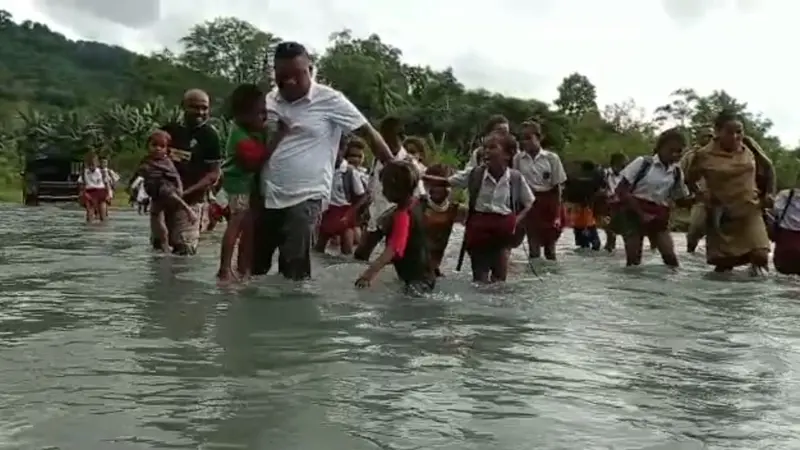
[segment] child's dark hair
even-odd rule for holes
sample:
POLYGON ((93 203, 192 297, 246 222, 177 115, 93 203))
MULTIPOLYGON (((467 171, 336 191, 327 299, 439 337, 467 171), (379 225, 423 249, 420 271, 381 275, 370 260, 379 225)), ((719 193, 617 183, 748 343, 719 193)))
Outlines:
POLYGON ((404 160, 393 160, 386 165, 382 170, 380 175, 382 183, 391 185, 397 188, 399 193, 405 197, 412 197, 419 182, 419 172, 413 164, 404 160))
POLYGON ((230 116, 237 117, 250 113, 257 102, 261 101, 265 98, 266 94, 258 85, 247 83, 249 84, 241 84, 234 89, 230 96, 229 103, 230 116))
POLYGON ((580 166, 581 170, 585 172, 591 172, 596 170, 596 165, 593 161, 589 160, 585 160, 581 161, 580 166))
POLYGON ((366 150, 367 146, 365 141, 357 136, 353 136, 347 140, 344 146, 344 156, 346 157, 350 155, 352 150, 353 151, 357 150, 363 153, 366 150))
POLYGON ((516 154, 518 147, 517 140, 513 136, 494 133, 488 136, 485 142, 484 146, 488 148, 493 145, 499 145, 503 151, 510 159, 516 154))
POLYGON ((508 124, 509 122, 505 116, 501 115, 492 115, 488 120, 484 129, 484 134, 488 134, 492 132, 495 127, 502 124, 508 124))
POLYGON ((672 143, 677 143, 684 147, 688 146, 688 141, 686 137, 683 133, 679 128, 671 128, 661 133, 657 138, 654 150, 654 153, 658 152, 661 149, 666 145, 672 143))
POLYGON ((168 132, 159 129, 152 132, 148 138, 147 142, 148 144, 155 143, 162 144, 165 146, 169 146, 171 142, 171 136, 168 132))
POLYGON ((403 146, 408 150, 412 146, 416 147, 419 151, 421 156, 425 156, 427 153, 427 145, 425 139, 418 136, 410 136, 405 138, 403 142, 403 146))
POLYGON ((426 175, 446 178, 447 177, 451 176, 454 172, 453 168, 445 164, 437 163, 427 168, 425 172, 426 175))
POLYGON ((390 115, 385 117, 380 121, 379 128, 379 132, 384 135, 390 132, 398 131, 398 129, 402 124, 401 118, 394 116, 390 115))
POLYGON ((542 134, 542 129, 541 125, 537 122, 531 120, 527 120, 521 124, 520 129, 522 131, 529 129, 533 131, 534 135, 541 140, 542 134))
POLYGON ((615 165, 621 163, 623 163, 627 161, 627 157, 624 153, 618 152, 613 154, 610 157, 610 165, 615 165))
POLYGON ((741 120, 740 115, 735 112, 731 110, 724 109, 718 113, 714 120, 713 125, 715 130, 721 130, 728 122, 741 120))
POLYGON ((290 60, 300 56, 309 56, 307 49, 300 43, 292 41, 283 41, 275 46, 274 55, 274 59, 279 60, 290 60))

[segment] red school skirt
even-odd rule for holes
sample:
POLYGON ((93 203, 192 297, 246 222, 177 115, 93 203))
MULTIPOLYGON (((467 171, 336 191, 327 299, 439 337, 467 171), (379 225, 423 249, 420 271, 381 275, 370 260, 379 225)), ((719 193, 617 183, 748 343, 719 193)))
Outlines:
POLYGON ((107 201, 108 197, 108 192, 106 188, 88 188, 84 190, 80 200, 81 205, 85 207, 96 207, 102 203, 107 201))
POLYGON ((352 205, 331 205, 322 215, 319 227, 319 233, 328 236, 336 236, 340 235, 349 229, 357 226, 356 216, 352 205))
POLYGON ((560 236, 563 225, 563 219, 560 225, 556 226, 556 220, 562 217, 562 210, 559 200, 559 194, 558 189, 551 189, 553 190, 541 192, 535 192, 535 202, 525 218, 525 225, 527 229, 535 232, 539 240, 546 243, 556 241, 560 236))
POLYGON ((512 214, 506 215, 491 213, 473 212, 470 216, 465 229, 464 243, 467 250, 474 249, 497 248, 507 248, 513 246, 515 227, 515 215, 512 214))
POLYGON ((642 199, 634 197, 634 200, 645 215, 651 216, 650 220, 646 223, 642 223, 639 217, 622 202, 613 203, 614 217, 623 219, 618 222, 624 222, 623 227, 628 232, 634 232, 641 235, 652 235, 666 231, 668 232, 671 214, 671 209, 667 206, 642 199))
POLYGON ((773 262, 776 269, 779 273, 785 274, 800 275, 800 231, 790 230, 778 228, 775 232, 775 245, 773 255, 773 262))

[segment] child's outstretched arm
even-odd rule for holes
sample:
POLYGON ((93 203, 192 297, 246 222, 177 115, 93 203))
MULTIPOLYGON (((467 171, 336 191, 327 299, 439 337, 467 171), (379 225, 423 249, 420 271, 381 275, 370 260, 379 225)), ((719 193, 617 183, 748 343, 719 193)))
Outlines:
POLYGON ((373 262, 369 266, 356 281, 355 286, 361 288, 368 287, 374 279, 386 265, 391 264, 395 258, 402 258, 405 252, 409 237, 411 224, 411 218, 408 210, 399 210, 395 212, 390 235, 385 248, 381 255, 373 262))

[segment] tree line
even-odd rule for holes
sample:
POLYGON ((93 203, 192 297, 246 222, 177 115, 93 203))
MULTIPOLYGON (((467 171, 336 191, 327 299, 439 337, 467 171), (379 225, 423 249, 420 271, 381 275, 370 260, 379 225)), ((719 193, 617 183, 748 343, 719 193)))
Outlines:
MULTIPOLYGON (((195 25, 180 41, 177 52, 166 50, 147 56, 95 42, 74 42, 36 22, 15 23, 9 13, 0 10, 0 139, 4 148, 22 155, 46 145, 63 147, 67 151, 79 153, 90 149, 108 153, 116 160, 132 160, 143 151, 142 131, 171 115, 184 89, 192 87, 204 88, 213 96, 215 109, 221 111, 222 101, 235 85, 246 82, 272 86, 271 54, 280 37, 237 18, 220 18, 195 25)), ((318 79, 344 92, 372 121, 392 114, 405 120, 407 133, 426 138, 434 158, 459 165, 466 158, 489 116, 503 114, 515 125, 532 118, 542 124, 547 147, 559 152, 566 161, 589 160, 605 164, 612 153, 621 151, 633 156, 650 152, 657 132, 667 124, 677 124, 689 134, 711 123, 715 114, 725 107, 742 115, 747 133, 757 140, 775 161, 780 186, 792 185, 800 171, 794 150, 781 147, 780 141, 771 134, 772 123, 724 90, 702 93, 689 88, 678 89, 655 112, 655 120, 632 100, 601 107, 597 104, 596 87, 583 74, 575 73, 565 76, 552 105, 540 100, 510 97, 480 89, 467 89, 449 68, 442 70, 404 63, 401 51, 374 34, 362 39, 345 30, 331 34, 327 49, 313 56, 318 79)))

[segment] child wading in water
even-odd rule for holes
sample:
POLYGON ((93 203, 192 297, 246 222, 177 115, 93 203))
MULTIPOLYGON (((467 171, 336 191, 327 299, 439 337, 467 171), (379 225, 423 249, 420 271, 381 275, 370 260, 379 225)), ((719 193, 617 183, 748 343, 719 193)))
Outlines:
POLYGON ((107 198, 108 200, 108 186, 102 170, 99 165, 99 161, 97 155, 93 153, 88 153, 84 161, 85 167, 78 181, 80 188, 79 200, 86 212, 86 220, 88 224, 96 218, 100 221, 104 221, 107 217, 108 209, 107 198))
MULTIPOLYGON (((258 86, 251 84, 244 84, 237 87, 231 95, 230 103, 233 125, 226 146, 227 160, 223 166, 222 188, 226 193, 228 200, 229 216, 221 244, 220 265, 217 277, 222 282, 229 282, 236 278, 232 268, 233 252, 239 242, 239 252, 237 260, 237 271, 239 276, 246 278, 251 274, 252 251, 253 219, 250 209, 250 193, 254 183, 255 173, 260 170, 269 157, 274 145, 267 149, 265 132, 267 119, 266 95, 258 86)), ((286 127, 280 127, 272 143, 276 145, 286 131, 286 127)))
POLYGON ((331 238, 338 238, 341 253, 347 255, 351 254, 353 250, 355 231, 358 226, 358 212, 367 199, 365 187, 360 173, 356 167, 350 165, 344 158, 356 160, 363 157, 363 149, 354 140, 353 144, 347 143, 337 156, 328 208, 324 212, 321 218, 315 250, 324 253, 331 238))
POLYGON ((607 252, 613 252, 616 247, 617 235, 608 226, 610 219, 610 211, 611 205, 619 201, 616 192, 617 186, 622 178, 622 171, 628 163, 628 157, 623 153, 616 153, 611 155, 608 168, 604 170, 604 197, 600 208, 598 208, 598 218, 605 228, 606 240, 604 248, 607 252))
POLYGON ((517 148, 517 142, 513 137, 493 134, 484 143, 485 163, 474 168, 461 171, 447 178, 427 176, 423 178, 430 183, 468 189, 469 206, 464 239, 464 247, 470 258, 474 282, 483 282, 506 281, 510 253, 511 249, 519 245, 524 237, 524 228, 522 221, 533 205, 534 198, 530 188, 519 171, 510 168, 511 160, 517 148))
POLYGON ((690 204, 689 192, 678 164, 683 150, 688 143, 679 129, 670 129, 658 136, 653 156, 636 158, 623 169, 616 192, 620 199, 609 226, 618 234, 622 235, 624 239, 627 266, 641 265, 643 241, 644 237, 648 237, 658 250, 665 264, 672 267, 678 267, 678 262, 669 228, 671 210, 670 205, 671 201, 681 204, 690 204))
MULTIPOLYGON (((427 237, 432 266, 437 276, 442 276, 440 267, 455 222, 463 222, 466 216, 466 208, 458 203, 450 201, 451 188, 440 184, 427 182, 424 184, 428 195, 420 200, 423 207, 425 233, 427 237)), ((441 164, 437 164, 428 168, 424 175, 428 177, 446 178, 452 175, 452 168, 441 164)))
POLYGON ((199 220, 194 211, 182 198, 183 186, 177 170, 169 154, 169 147, 171 139, 169 134, 161 130, 157 130, 148 138, 149 156, 141 170, 144 181, 145 190, 150 199, 150 212, 151 228, 157 241, 161 243, 163 251, 169 251, 168 229, 166 225, 164 213, 165 209, 178 207, 185 211, 190 220, 194 223, 199 220))
POLYGON ((775 198, 772 215, 770 235, 775 244, 773 255, 773 262, 776 269, 779 273, 790 275, 800 275, 800 189, 794 188, 780 191, 775 198))
POLYGON ((380 228, 387 236, 384 251, 363 273, 354 284, 360 288, 369 286, 381 270, 388 264, 393 264, 398 276, 412 293, 430 292, 434 287, 436 278, 431 265, 424 227, 422 207, 414 195, 419 183, 419 174, 412 162, 397 160, 389 163, 383 168, 381 179, 384 197, 396 206, 378 219, 380 228))

